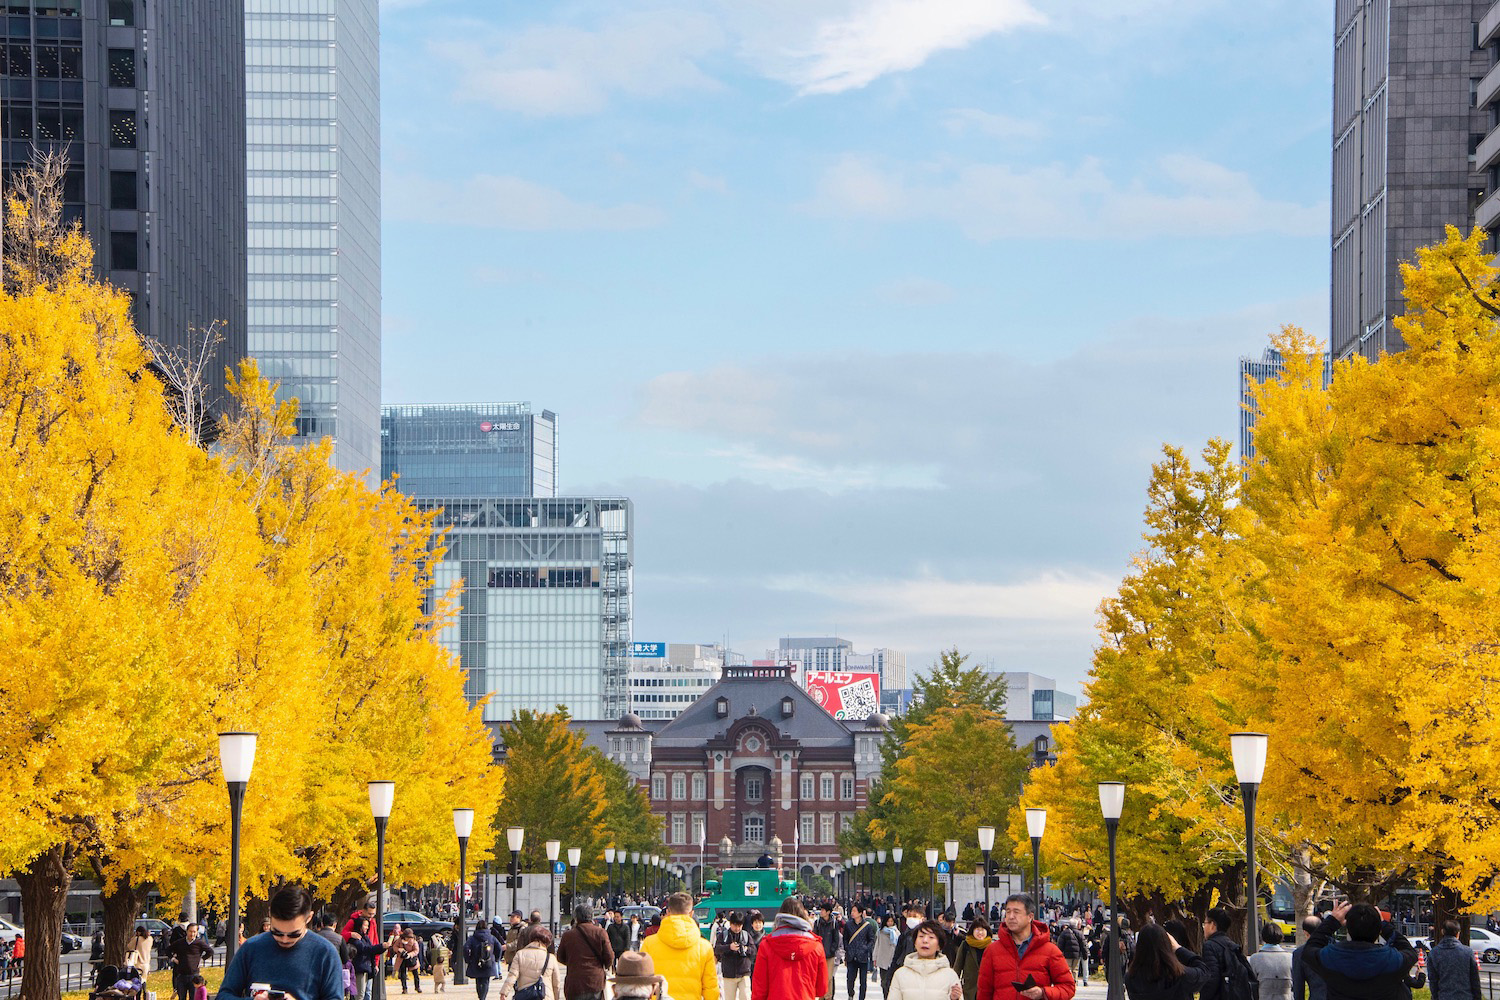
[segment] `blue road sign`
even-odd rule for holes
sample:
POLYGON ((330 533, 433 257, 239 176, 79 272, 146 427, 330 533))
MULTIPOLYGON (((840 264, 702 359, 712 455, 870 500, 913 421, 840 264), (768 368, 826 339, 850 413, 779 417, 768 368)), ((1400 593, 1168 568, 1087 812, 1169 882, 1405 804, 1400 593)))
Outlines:
POLYGON ((566 863, 560 860, 552 862, 552 871, 554 875, 562 874, 566 874, 567 868, 566 863))
POLYGON ((948 874, 951 870, 950 862, 946 860, 940 860, 937 865, 937 874, 948 874))

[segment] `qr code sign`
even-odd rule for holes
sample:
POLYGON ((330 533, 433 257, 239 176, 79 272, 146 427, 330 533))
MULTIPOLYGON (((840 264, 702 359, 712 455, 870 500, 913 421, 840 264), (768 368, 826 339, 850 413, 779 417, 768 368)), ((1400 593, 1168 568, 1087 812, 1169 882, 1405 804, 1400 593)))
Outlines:
POLYGON ((865 678, 840 688, 841 711, 837 714, 839 718, 856 720, 863 719, 878 711, 879 705, 874 685, 870 679, 865 678))

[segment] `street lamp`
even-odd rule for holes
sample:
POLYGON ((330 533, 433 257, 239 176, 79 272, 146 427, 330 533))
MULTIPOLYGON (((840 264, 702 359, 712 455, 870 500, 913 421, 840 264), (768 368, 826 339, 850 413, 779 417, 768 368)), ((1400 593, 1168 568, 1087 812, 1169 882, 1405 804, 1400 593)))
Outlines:
MULTIPOLYGON (((469 808, 454 808, 453 813, 454 830, 459 842, 460 864, 460 875, 458 893, 458 913, 456 925, 456 940, 460 947, 465 940, 465 912, 467 908, 466 854, 467 844, 472 832, 474 817, 474 810, 469 808)), ((460 961, 455 963, 453 980, 456 985, 464 985, 468 982, 465 977, 464 962, 460 961)))
POLYGON ((946 859, 949 863, 949 878, 947 906, 953 907, 956 917, 958 912, 954 898, 954 870, 958 856, 960 845, 958 840, 946 840, 944 847, 946 859))
POLYGON ((221 766, 228 790, 231 810, 231 850, 230 903, 226 942, 226 966, 237 950, 240 918, 240 857, 241 819, 246 789, 253 766, 257 737, 255 732, 225 732, 219 734, 221 766))
POLYGON ((513 914, 517 908, 517 892, 519 881, 519 860, 524 841, 525 828, 513 826, 506 829, 508 846, 511 856, 511 876, 510 880, 511 896, 510 910, 513 914))
POLYGON ((632 896, 638 896, 639 870, 639 864, 641 857, 640 851, 633 851, 630 853, 631 867, 631 892, 632 896))
POLYGON ((934 914, 933 903, 934 903, 936 882, 935 877, 939 853, 937 848, 927 848, 925 852, 925 859, 930 872, 929 894, 926 913, 927 918, 932 918, 934 914))
POLYGON ((567 852, 568 863, 572 871, 572 894, 573 906, 575 910, 578 904, 577 894, 578 870, 580 866, 582 853, 580 848, 569 848, 567 852))
POLYGON ((995 826, 979 826, 978 831, 978 841, 983 857, 984 909, 985 919, 989 919, 991 903, 990 893, 991 861, 991 853, 993 849, 996 832, 995 826))
POLYGON ((560 853, 560 842, 556 840, 547 840, 544 845, 548 864, 547 883, 549 898, 549 925, 555 937, 557 932, 556 919, 556 884, 554 869, 560 853))
POLYGON ((1026 808, 1026 822, 1033 853, 1033 893, 1039 907, 1042 901, 1042 895, 1039 868, 1039 853, 1040 845, 1045 829, 1047 814, 1045 808, 1026 808))
POLYGON ((1123 806, 1125 787, 1124 782, 1100 782, 1098 786, 1099 800, 1108 835, 1108 852, 1110 876, 1110 901, 1109 934, 1106 940, 1107 954, 1108 1000, 1120 1000, 1124 993, 1120 965, 1122 957, 1119 946, 1118 899, 1116 865, 1116 844, 1118 828, 1123 806))
POLYGON ((653 894, 660 896, 660 856, 653 854, 651 857, 651 875, 653 887, 653 894))
POLYGON ((884 891, 884 886, 887 881, 888 870, 887 865, 888 852, 883 849, 879 849, 876 853, 880 867, 876 881, 876 893, 877 899, 884 891))
POLYGON ((904 855, 904 849, 898 846, 892 849, 891 854, 895 870, 895 884, 897 900, 898 904, 904 902, 904 891, 901 883, 903 874, 901 865, 904 855))
POLYGON ((1231 751, 1244 809, 1246 826, 1247 892, 1247 914, 1246 931, 1247 949, 1252 951, 1259 947, 1258 912, 1258 893, 1255 842, 1255 809, 1259 785, 1263 777, 1267 758, 1268 736, 1262 733, 1241 732, 1231 734, 1231 751))
POLYGON ((611 908, 613 904, 616 849, 612 846, 605 849, 604 855, 607 866, 606 908, 611 908))
MULTIPOLYGON (((384 780, 368 781, 368 796, 375 825, 377 842, 376 905, 375 927, 380 940, 384 939, 383 917, 384 913, 384 842, 387 823, 392 809, 395 785, 394 781, 384 780)), ((373 1000, 383 1000, 385 985, 382 965, 381 970, 373 978, 375 987, 372 993, 373 1000)))

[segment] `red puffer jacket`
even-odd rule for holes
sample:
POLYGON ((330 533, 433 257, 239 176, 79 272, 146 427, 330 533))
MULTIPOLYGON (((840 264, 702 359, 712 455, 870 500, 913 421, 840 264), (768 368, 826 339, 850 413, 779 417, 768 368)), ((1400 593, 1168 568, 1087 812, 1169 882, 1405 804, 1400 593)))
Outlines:
POLYGON ((1032 921, 1032 936, 1023 957, 1019 953, 1015 942, 1003 925, 997 928, 997 934, 992 944, 986 948, 979 972, 976 1000, 1022 1000, 1012 984, 1024 981, 1029 973, 1043 990, 1046 1000, 1071 1000, 1076 992, 1076 984, 1065 958, 1060 950, 1051 940, 1045 925, 1039 921, 1032 921))
POLYGON ((805 921, 778 914, 777 926, 760 940, 752 969, 751 1000, 816 1000, 825 994, 828 984, 827 964, 822 942, 805 921))

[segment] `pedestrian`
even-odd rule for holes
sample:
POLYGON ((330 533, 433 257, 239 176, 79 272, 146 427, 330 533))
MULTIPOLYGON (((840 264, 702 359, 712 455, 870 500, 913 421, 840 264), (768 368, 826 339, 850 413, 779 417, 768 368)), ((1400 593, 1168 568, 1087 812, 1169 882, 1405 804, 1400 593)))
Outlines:
POLYGON ((942 952, 941 947, 945 929, 935 921, 924 921, 916 928, 913 936, 914 951, 906 956, 901 967, 896 970, 891 982, 890 1000, 962 1000, 963 988, 958 975, 942 952))
POLYGON ((1194 993, 1202 988, 1209 978, 1209 972, 1202 958, 1180 944, 1176 937, 1163 927, 1148 922, 1139 933, 1132 960, 1125 972, 1124 983, 1128 1000, 1191 1000, 1194 993))
POLYGON ((1003 933, 997 931, 993 944, 985 950, 976 993, 977 1000, 1016 1000, 1020 996, 1030 1000, 1071 1000, 1077 989, 1067 961, 1051 939, 1045 925, 1035 918, 1035 904, 1029 895, 1022 893, 1008 896, 1002 907, 1003 933), (1014 983, 1036 983, 1018 991, 1014 983))
POLYGON ((433 993, 441 993, 446 992, 447 976, 451 952, 444 935, 436 932, 429 941, 427 952, 427 958, 430 971, 433 993))
POLYGON ((606 929, 611 949, 616 959, 630 949, 630 930, 624 921, 622 912, 618 908, 609 910, 609 923, 606 929))
POLYGON ((1407 977, 1417 960, 1417 954, 1403 934, 1391 926, 1383 926, 1380 912, 1368 903, 1353 904, 1344 901, 1337 904, 1323 919, 1305 945, 1304 963, 1324 980, 1327 1000, 1367 1000, 1371 998, 1404 997, 1407 977), (1347 929, 1349 941, 1334 941, 1333 937, 1341 927, 1347 929), (1380 943, 1383 934, 1389 943, 1380 943))
POLYGON ((90 963, 96 967, 101 964, 104 956, 105 938, 104 932, 101 927, 91 938, 90 955, 90 963))
MULTIPOLYGON (((125 966, 134 969, 143 979, 151 972, 152 937, 142 924, 137 927, 125 957, 125 966)), ((19 945, 22 937, 18 934, 16 940, 19 945)))
POLYGON ((399 936, 394 937, 391 945, 396 961, 398 977, 401 984, 403 994, 408 992, 407 979, 409 972, 416 993, 421 993, 421 946, 412 929, 408 927, 399 932, 399 936))
POLYGON ((845 925, 843 939, 843 949, 846 966, 846 1000, 855 1000, 855 989, 858 985, 858 1000, 866 1000, 869 972, 878 933, 878 928, 863 905, 856 903, 851 905, 849 918, 845 925))
POLYGON ((993 944, 987 919, 981 915, 974 915, 970 921, 967 934, 957 947, 954 968, 962 986, 964 1000, 975 1000, 977 994, 979 970, 983 960, 985 950, 993 944))
POLYGON ((914 936, 916 928, 923 923, 923 906, 916 902, 908 902, 903 909, 903 926, 898 927, 899 933, 897 944, 890 969, 891 974, 901 967, 906 955, 914 951, 914 936))
POLYGON ((895 955, 900 933, 896 925, 896 914, 888 911, 882 919, 872 957, 875 968, 879 971, 882 993, 882 997, 888 997, 890 990, 890 983, 895 970, 895 955))
MULTIPOLYGON (((250 938, 237 950, 226 971, 217 996, 218 1000, 250 996, 251 984, 272 984, 290 1000, 342 1000, 344 990, 341 964, 336 948, 325 939, 309 932, 308 925, 313 909, 313 898, 306 889, 296 885, 283 887, 270 900, 269 931, 250 938)), ((258 991, 251 1000, 270 1000, 263 991, 258 991)))
POLYGON ((805 907, 795 896, 783 901, 771 930, 761 939, 752 971, 751 1000, 816 1000, 827 993, 830 979, 821 938, 813 932, 805 907))
POLYGON ((467 976, 473 981, 478 1000, 486 1000, 491 980, 498 974, 498 959, 503 948, 481 919, 476 922, 475 930, 463 944, 463 954, 467 976))
POLYGON ((177 1000, 190 1000, 193 987, 193 979, 199 973, 203 960, 213 956, 213 948, 199 936, 199 926, 191 922, 184 928, 174 928, 169 962, 172 972, 172 984, 177 1000))
POLYGON ((719 962, 721 980, 721 995, 724 1000, 749 1000, 751 963, 750 946, 750 935, 744 928, 742 915, 737 911, 729 915, 727 926, 714 938, 714 953, 719 962))
POLYGON ((504 944, 503 962, 508 966, 519 949, 525 945, 528 928, 523 921, 523 913, 519 910, 513 910, 509 916, 509 923, 505 930, 503 938, 504 944))
POLYGON ((384 945, 372 937, 373 919, 358 913, 351 923, 345 945, 348 950, 354 978, 354 992, 356 1000, 369 1000, 372 990, 371 984, 374 977, 383 974, 384 945))
POLYGON ((1459 941, 1460 926, 1457 922, 1450 920, 1444 923, 1440 940, 1430 949, 1427 962, 1427 972, 1432 1000, 1484 1000, 1484 995, 1480 987, 1479 972, 1472 949, 1459 941))
POLYGON ((1254 972, 1242 952, 1239 944, 1229 937, 1230 919, 1227 910, 1222 907, 1214 907, 1209 910, 1203 923, 1204 933, 1202 956, 1209 975, 1208 981, 1201 990, 1200 1000, 1255 1000, 1258 990, 1254 972))
POLYGON ((668 897, 665 917, 661 921, 658 932, 644 941, 640 949, 651 958, 656 973, 665 977, 673 1000, 719 1000, 720 995, 713 947, 704 939, 692 915, 693 899, 685 893, 677 891, 668 897))
POLYGON ((192 1000, 208 1000, 208 992, 205 977, 201 974, 193 976, 192 983, 193 989, 192 996, 192 1000))
MULTIPOLYGON (((1292 977, 1291 984, 1293 1000, 1326 1000, 1326 989, 1322 979, 1317 973, 1307 967, 1305 960, 1305 943, 1296 947, 1292 953, 1292 977)), ((1321 923, 1321 917, 1309 914, 1302 922, 1302 930, 1310 935, 1321 923)))
POLYGON ((956 966, 957 948, 963 936, 957 926, 955 915, 951 909, 947 909, 938 915, 938 923, 943 932, 941 943, 941 949, 945 957, 949 960, 950 966, 956 966))
POLYGON ((827 973, 827 985, 823 1000, 833 1000, 836 968, 844 959, 842 934, 842 929, 839 922, 832 912, 832 905, 826 901, 819 905, 819 917, 813 922, 812 931, 819 936, 824 950, 827 973))
POLYGON ((585 903, 574 906, 572 926, 562 934, 557 951, 557 960, 565 965, 564 993, 567 1000, 603 1000, 607 976, 614 964, 615 954, 605 930, 594 921, 592 908, 585 903))
POLYGON ((1262 945, 1258 951, 1249 957, 1248 962, 1258 984, 1257 992, 1258 1000, 1291 1000, 1292 988, 1292 953, 1281 947, 1284 940, 1284 932, 1278 924, 1267 922, 1261 926, 1260 933, 1262 945))
POLYGON ((1063 923, 1054 939, 1059 949, 1063 954, 1080 985, 1086 987, 1088 983, 1088 945, 1073 918, 1063 923))
POLYGON ((749 939, 749 960, 752 971, 758 952, 758 947, 765 934, 763 914, 757 910, 752 913, 747 931, 749 939))
POLYGON ((654 966, 650 956, 640 952, 627 951, 617 956, 616 973, 612 979, 613 993, 616 1000, 670 1000, 665 977, 655 973, 654 966))
POLYGON ((560 962, 555 961, 551 951, 553 942, 550 930, 541 924, 530 928, 527 935, 527 943, 517 951, 500 986, 499 1000, 511 1000, 514 996, 524 1000, 563 1000, 564 992, 563 970, 560 962), (540 996, 535 990, 540 985, 540 996))
MULTIPOLYGON (((366 922, 367 926, 373 926, 376 914, 375 901, 371 897, 360 909, 353 911, 341 931, 341 936, 346 942, 354 932, 356 921, 363 917, 366 922)), ((371 940, 377 940, 376 935, 369 935, 371 940)))

